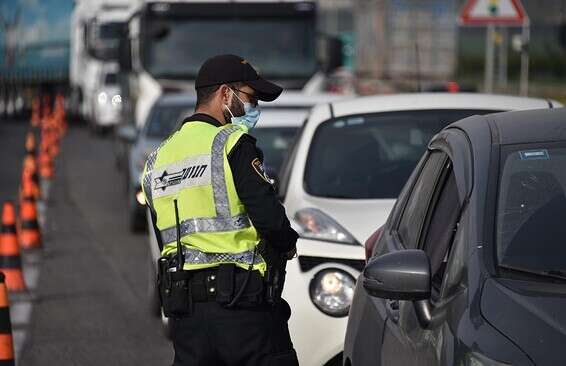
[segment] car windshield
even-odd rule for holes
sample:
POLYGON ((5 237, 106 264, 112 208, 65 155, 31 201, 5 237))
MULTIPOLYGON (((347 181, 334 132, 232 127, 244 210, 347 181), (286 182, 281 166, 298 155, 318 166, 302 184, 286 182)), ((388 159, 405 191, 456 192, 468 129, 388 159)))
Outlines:
POLYGON ((273 178, 277 177, 281 166, 295 137, 299 127, 278 127, 262 128, 255 128, 251 133, 257 140, 257 146, 264 152, 264 166, 268 175, 273 178))
POLYGON ((546 145, 539 144, 508 147, 504 149, 502 154, 497 213, 496 239, 497 243, 497 256, 500 267, 535 274, 566 278, 566 226, 564 220, 566 214, 566 146, 553 144, 546 145))
POLYGON ((166 21, 155 21, 151 23, 147 38, 149 42, 144 47, 145 65, 149 72, 157 77, 177 77, 194 78, 203 62, 209 57, 220 54, 236 54, 250 60, 262 75, 273 78, 283 77, 288 78, 308 78, 316 71, 315 40, 314 24, 310 20, 298 19, 209 19, 203 20, 191 18, 187 19, 173 19, 166 21))
POLYGON ((105 85, 112 85, 117 84, 117 74, 115 73, 109 73, 105 75, 104 82, 105 85))
POLYGON ((112 22, 110 23, 104 23, 99 26, 99 32, 98 34, 101 39, 110 40, 118 40, 121 35, 121 30, 123 26, 123 23, 116 22, 112 22))
POLYGON ((189 116, 192 112, 194 105, 183 105, 165 106, 161 105, 154 108, 150 116, 146 129, 145 135, 150 138, 163 139, 169 136, 175 129, 183 118, 189 116))
POLYGON ((309 194, 320 197, 354 199, 393 199, 397 197, 425 150, 430 139, 446 125, 471 115, 490 113, 482 110, 417 110, 348 116, 327 121, 318 126, 309 151, 305 175, 305 188, 309 194))

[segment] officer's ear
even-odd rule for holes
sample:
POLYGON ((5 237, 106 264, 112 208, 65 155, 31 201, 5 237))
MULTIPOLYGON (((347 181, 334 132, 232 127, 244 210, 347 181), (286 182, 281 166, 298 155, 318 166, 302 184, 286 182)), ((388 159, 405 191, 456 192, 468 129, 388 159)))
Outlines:
POLYGON ((219 89, 219 94, 221 98, 223 104, 229 105, 231 91, 229 87, 225 84, 222 84, 219 89))

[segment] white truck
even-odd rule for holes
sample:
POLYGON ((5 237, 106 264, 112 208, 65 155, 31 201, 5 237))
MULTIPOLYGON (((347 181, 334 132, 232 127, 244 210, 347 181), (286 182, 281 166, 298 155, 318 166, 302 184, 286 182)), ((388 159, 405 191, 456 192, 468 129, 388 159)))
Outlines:
POLYGON ((316 3, 312 1, 291 1, 255 0, 237 1, 219 0, 199 1, 193 0, 171 1, 140 1, 128 23, 126 34, 120 52, 120 68, 122 76, 127 72, 128 76, 122 87, 129 122, 140 128, 154 102, 166 92, 194 91, 194 80, 201 65, 207 58, 219 54, 233 53, 249 59, 263 76, 280 84, 286 88, 311 93, 321 92, 325 87, 326 75, 342 64, 341 42, 331 37, 318 37, 316 25, 316 3))
POLYGON ((82 0, 77 2, 71 17, 70 36, 70 81, 72 96, 72 113, 89 121, 93 119, 96 91, 99 76, 105 64, 117 62, 120 38, 122 34, 121 30, 130 14, 131 1, 123 0, 82 0))

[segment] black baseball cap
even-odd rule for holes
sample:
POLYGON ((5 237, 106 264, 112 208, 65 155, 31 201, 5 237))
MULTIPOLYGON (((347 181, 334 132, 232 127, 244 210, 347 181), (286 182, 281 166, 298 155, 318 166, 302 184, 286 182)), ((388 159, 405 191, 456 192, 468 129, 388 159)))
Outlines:
POLYGON ((263 101, 273 101, 281 94, 283 89, 279 86, 262 78, 251 65, 248 61, 238 56, 229 54, 227 55, 220 55, 212 57, 205 61, 198 73, 195 84, 196 89, 204 87, 236 82, 242 82, 251 87, 255 92, 257 99, 263 101))

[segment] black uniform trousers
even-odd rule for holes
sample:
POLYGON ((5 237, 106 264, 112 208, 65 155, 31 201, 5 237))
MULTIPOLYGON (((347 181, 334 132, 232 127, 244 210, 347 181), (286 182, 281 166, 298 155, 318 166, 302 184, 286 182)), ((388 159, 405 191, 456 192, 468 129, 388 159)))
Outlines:
POLYGON ((172 328, 172 338, 175 351, 174 366, 298 366, 298 360, 290 338, 287 322, 290 316, 290 308, 286 302, 282 301, 278 306, 272 307, 267 305, 250 308, 224 308, 215 302, 202 302, 194 303, 193 314, 189 317, 178 319, 170 319, 172 328))

